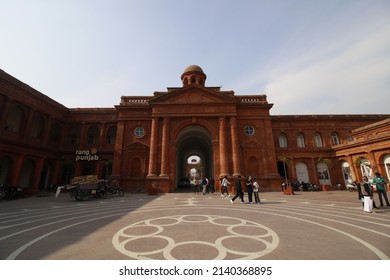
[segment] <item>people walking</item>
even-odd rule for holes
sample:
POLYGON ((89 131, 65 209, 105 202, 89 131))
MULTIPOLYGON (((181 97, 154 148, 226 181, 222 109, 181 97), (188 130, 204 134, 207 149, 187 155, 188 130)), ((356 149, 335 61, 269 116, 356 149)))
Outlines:
POLYGON ((229 198, 230 196, 230 195, 228 191, 228 186, 230 186, 231 185, 227 178, 227 176, 225 176, 222 181, 221 186, 221 196, 224 196, 225 191, 228 196, 229 198))
POLYGON ((379 172, 376 172, 375 175, 376 175, 373 179, 373 183, 376 184, 376 188, 379 199, 380 205, 382 208, 384 205, 382 195, 384 198, 387 206, 390 206, 389 200, 387 195, 386 186, 386 179, 381 176, 379 172))
POLYGON ((246 189, 248 196, 248 203, 253 203, 253 185, 251 176, 249 176, 246 182, 246 189))
POLYGON ((234 203, 234 200, 239 197, 240 197, 241 201, 241 203, 244 203, 244 194, 242 190, 241 181, 241 176, 240 174, 236 180, 235 185, 236 195, 229 201, 232 203, 234 203))
POLYGON ((197 194, 199 193, 200 185, 201 180, 194 179, 193 184, 194 182, 194 193, 197 194))
POLYGON ((363 176, 362 180, 363 181, 358 184, 358 192, 359 198, 362 202, 364 212, 373 212, 372 208, 376 208, 376 206, 373 197, 373 189, 372 189, 368 180, 367 176, 363 176))
POLYGON ((257 182, 256 178, 253 178, 253 191, 255 202, 256 204, 260 204, 261 202, 260 203, 259 191, 260 187, 258 182, 257 182))
POLYGON ((206 195, 206 190, 209 183, 209 181, 207 177, 204 177, 202 181, 202 191, 203 195, 206 195))
POLYGON ((210 177, 209 184, 209 189, 211 193, 214 193, 215 191, 215 181, 213 177, 210 177))

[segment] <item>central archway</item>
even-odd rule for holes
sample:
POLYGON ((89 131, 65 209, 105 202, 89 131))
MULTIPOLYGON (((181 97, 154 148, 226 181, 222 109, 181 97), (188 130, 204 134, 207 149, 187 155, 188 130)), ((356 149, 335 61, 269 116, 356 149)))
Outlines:
POLYGON ((191 164, 188 164, 188 159, 194 157, 200 160, 196 162, 198 169, 197 179, 204 177, 210 178, 214 173, 213 152, 211 138, 209 132, 204 128, 200 126, 188 126, 179 133, 176 143, 176 166, 175 191, 180 192, 192 191, 189 178, 189 173, 191 168, 191 164))

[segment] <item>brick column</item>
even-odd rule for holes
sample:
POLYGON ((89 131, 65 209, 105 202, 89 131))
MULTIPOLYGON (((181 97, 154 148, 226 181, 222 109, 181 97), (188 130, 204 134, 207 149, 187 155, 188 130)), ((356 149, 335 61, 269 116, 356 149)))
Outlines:
POLYGON ((313 167, 312 173, 313 179, 312 181, 311 179, 311 182, 316 184, 319 185, 319 180, 317 170, 317 166, 315 162, 315 159, 313 158, 311 158, 311 164, 313 167))
POLYGON ((99 152, 106 146, 107 138, 107 130, 106 123, 104 122, 102 122, 100 126, 100 130, 99 139, 98 148, 99 152))
POLYGON ((19 182, 22 170, 24 159, 24 155, 18 155, 13 166, 12 170, 10 174, 11 174, 9 181, 9 183, 11 186, 15 186, 19 184, 19 182))
POLYGON ((348 160, 347 160, 349 164, 350 168, 351 176, 353 181, 360 181, 360 169, 358 173, 358 167, 357 169, 356 164, 352 156, 351 155, 347 155, 348 160))
POLYGON ((123 121, 120 121, 117 126, 117 129, 115 141, 114 156, 113 161, 112 172, 112 176, 111 174, 112 179, 120 179, 122 162, 122 149, 123 145, 124 131, 125 125, 123 121))
POLYGON ((220 164, 221 168, 220 171, 220 176, 223 177, 223 176, 228 175, 228 164, 227 159, 228 161, 227 149, 226 130, 226 121, 225 117, 220 117, 219 120, 219 138, 220 158, 220 164))
POLYGON ((81 135, 80 138, 79 149, 82 149, 87 146, 87 133, 88 133, 87 131, 86 124, 83 122, 81 126, 81 132, 80 130, 81 135))
POLYGON ((41 177, 44 164, 44 158, 39 158, 36 162, 36 166, 34 172, 33 181, 32 179, 32 184, 31 188, 29 192, 31 193, 35 193, 39 191, 39 185, 41 177))
POLYGON ((157 165, 158 135, 158 118, 152 118, 152 126, 150 144, 150 148, 149 165, 149 169, 148 176, 150 177, 157 176, 157 165))
POLYGON ((232 147, 233 167, 233 175, 236 176, 240 175, 241 173, 240 166, 239 147, 238 143, 237 126, 237 122, 236 117, 231 117, 230 119, 231 131, 232 147))
POLYGON ((170 119, 166 116, 163 121, 162 142, 162 147, 161 166, 161 172, 160 176, 168 176, 169 168, 169 131, 170 119))

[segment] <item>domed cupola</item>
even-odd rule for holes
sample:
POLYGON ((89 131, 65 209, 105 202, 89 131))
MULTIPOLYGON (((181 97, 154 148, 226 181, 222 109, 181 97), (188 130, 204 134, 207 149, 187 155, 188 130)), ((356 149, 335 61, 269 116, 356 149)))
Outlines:
POLYGON ((202 68, 196 65, 191 65, 186 68, 185 68, 184 72, 181 76, 182 84, 183 82, 183 87, 194 84, 199 85, 204 87, 205 85, 205 81, 207 77, 203 71, 202 68))

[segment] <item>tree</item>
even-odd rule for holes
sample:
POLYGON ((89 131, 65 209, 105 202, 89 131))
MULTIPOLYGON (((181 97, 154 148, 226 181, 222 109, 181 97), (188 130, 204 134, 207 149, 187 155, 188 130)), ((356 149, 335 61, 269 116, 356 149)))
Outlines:
POLYGON ((356 166, 357 167, 361 167, 361 165, 370 165, 370 163, 366 158, 362 157, 358 157, 355 162, 356 166))
POLYGON ((289 166, 290 166, 291 162, 291 160, 287 157, 283 155, 282 156, 278 156, 277 160, 283 163, 283 165, 284 171, 286 183, 286 186, 288 186, 288 178, 286 170, 286 165, 289 166))
POLYGON ((327 167, 331 167, 332 166, 332 162, 329 158, 325 158, 319 157, 321 158, 317 158, 316 163, 316 164, 321 163, 325 164, 327 167))

